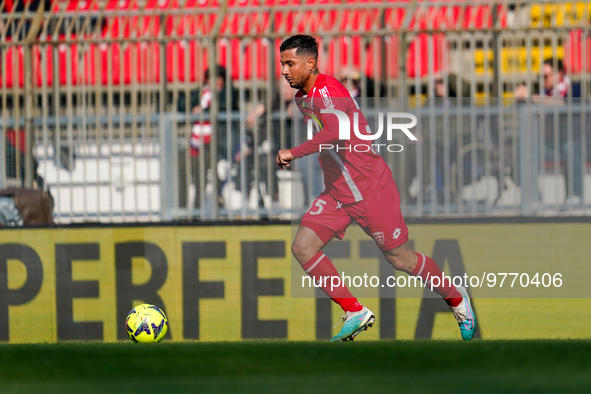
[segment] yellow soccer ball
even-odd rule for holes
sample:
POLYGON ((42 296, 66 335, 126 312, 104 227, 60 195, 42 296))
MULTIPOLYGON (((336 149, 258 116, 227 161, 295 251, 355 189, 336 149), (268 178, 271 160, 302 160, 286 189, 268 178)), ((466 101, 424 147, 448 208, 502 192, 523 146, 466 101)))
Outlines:
POLYGON ((166 316, 162 309, 154 305, 148 304, 142 304, 133 308, 127 316, 125 325, 126 331, 132 341, 136 343, 159 343, 166 335, 168 328, 168 321, 166 316))

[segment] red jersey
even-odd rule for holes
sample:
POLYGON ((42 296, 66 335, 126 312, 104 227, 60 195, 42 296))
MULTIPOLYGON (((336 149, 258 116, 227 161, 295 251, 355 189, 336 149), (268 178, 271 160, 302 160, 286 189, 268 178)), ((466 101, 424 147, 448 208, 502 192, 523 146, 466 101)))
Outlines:
POLYGON ((347 89, 336 79, 328 75, 318 74, 314 85, 308 95, 301 90, 296 93, 296 103, 304 117, 305 126, 311 118, 314 129, 314 136, 297 147, 290 150, 293 158, 300 158, 315 153, 319 154, 319 162, 324 174, 325 192, 343 204, 349 204, 361 201, 374 194, 388 184, 392 179, 392 173, 383 158, 369 149, 374 141, 370 140, 363 140, 354 133, 354 118, 357 113, 359 133, 370 134, 368 123, 358 106, 356 101, 351 97, 347 89), (335 109, 343 112, 348 116, 350 125, 350 138, 346 140, 339 140, 339 123, 336 115, 327 113, 320 113, 324 109, 328 110, 335 109))

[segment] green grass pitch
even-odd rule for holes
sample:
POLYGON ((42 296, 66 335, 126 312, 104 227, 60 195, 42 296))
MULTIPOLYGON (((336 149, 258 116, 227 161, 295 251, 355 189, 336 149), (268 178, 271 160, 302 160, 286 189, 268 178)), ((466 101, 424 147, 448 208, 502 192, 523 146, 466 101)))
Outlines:
POLYGON ((591 341, 571 340, 529 340, 525 341, 393 341, 338 343, 316 342, 235 342, 231 343, 165 342, 155 345, 126 343, 68 343, 56 344, 0 345, 0 392, 5 393, 180 393, 358 393, 523 392, 589 392, 591 388, 591 341))

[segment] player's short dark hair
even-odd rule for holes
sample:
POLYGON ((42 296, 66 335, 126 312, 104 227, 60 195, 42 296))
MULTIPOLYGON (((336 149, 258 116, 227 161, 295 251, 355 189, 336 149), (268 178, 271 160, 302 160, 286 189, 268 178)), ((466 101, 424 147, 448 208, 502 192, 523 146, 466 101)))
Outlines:
POLYGON ((555 71, 565 73, 565 69, 563 61, 560 59, 548 58, 544 60, 543 64, 552 67, 555 71))
POLYGON ((307 35, 294 35, 283 41, 280 47, 280 53, 287 50, 296 49, 295 55, 299 56, 302 55, 310 56, 316 58, 318 57, 318 44, 315 38, 311 36, 307 35))

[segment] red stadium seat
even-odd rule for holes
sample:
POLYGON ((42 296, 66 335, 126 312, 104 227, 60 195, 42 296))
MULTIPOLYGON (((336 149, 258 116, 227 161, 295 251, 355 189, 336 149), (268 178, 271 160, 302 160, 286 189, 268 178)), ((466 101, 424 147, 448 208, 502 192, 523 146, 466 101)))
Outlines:
POLYGON ((78 85, 78 51, 77 44, 60 44, 58 47, 58 56, 59 78, 59 85, 78 85), (70 72, 70 76, 68 76, 68 71, 70 72))
MULTIPOLYGON (((116 85, 123 84, 129 84, 132 82, 131 53, 137 45, 136 43, 122 45, 118 43, 113 43, 108 46, 101 45, 101 59, 103 76, 103 83, 107 83, 109 80, 109 70, 111 70, 111 83, 116 85)), ((136 83, 138 78, 133 78, 136 83)))
MULTIPOLYGON (((24 86, 24 48, 21 46, 9 46, 3 50, 2 55, 6 60, 6 69, 0 73, 0 87, 5 82, 7 88, 13 87, 16 82, 20 88, 24 86)), ((32 50, 33 65, 32 70, 32 80, 34 86, 41 86, 41 81, 40 54, 39 49, 36 45, 32 50)), ((0 62, 0 68, 3 66, 0 62)))
MULTIPOLYGON (((215 20, 216 15, 195 13, 188 13, 173 20, 169 19, 165 28, 166 34, 181 37, 179 40, 167 43, 166 48, 167 59, 166 66, 166 73, 167 81, 195 82, 202 79, 204 70, 208 67, 207 60, 207 47, 203 45, 199 41, 191 39, 183 39, 182 37, 188 37, 197 33, 206 34, 207 26, 211 26, 215 20), (184 64, 187 57, 188 65, 184 64)), ((188 8, 196 8, 201 6, 197 0, 191 0, 184 6, 188 8)), ((170 0, 169 7, 178 7, 176 0, 170 0)), ((218 49, 221 54, 221 47, 218 49)))
MULTIPOLYGON (((18 82, 18 86, 22 87, 24 79, 22 63, 23 61, 23 57, 22 48, 17 47, 13 46, 9 46, 3 51, 3 55, 6 59, 6 69, 2 71, 0 78, 2 78, 1 82, 7 87, 13 87, 16 79, 18 82), (13 63, 16 61, 17 63, 15 68, 13 63)), ((0 68, 4 65, 0 64, 0 68)))
POLYGON ((437 73, 445 70, 445 65, 443 60, 447 55, 447 46, 444 34, 436 34, 432 35, 420 34, 410 43, 408 50, 407 65, 406 63, 408 77, 422 77, 432 73, 437 73), (433 49, 431 53, 429 50, 430 44, 433 49), (432 65, 429 64, 432 59, 432 65))
MULTIPOLYGON (((221 40, 219 50, 222 55, 222 65, 226 65, 227 61, 231 61, 233 65, 239 64, 243 65, 243 77, 249 79, 253 76, 260 79, 264 79, 268 77, 267 62, 263 61, 268 55, 268 39, 255 38, 251 40, 246 40, 242 42, 242 53, 240 53, 241 49, 241 43, 239 39, 221 40), (228 45, 230 48, 230 60, 227 55, 228 45), (254 70, 253 67, 253 59, 254 61, 254 70)), ((236 35, 249 34, 255 33, 261 34, 268 30, 270 21, 268 12, 258 10, 255 12, 240 14, 231 14, 222 24, 221 31, 236 35)), ((240 74, 241 70, 237 67, 232 67, 232 78, 240 78, 240 74)), ((241 0, 235 0, 235 4, 241 4, 241 0)))
POLYGON ((41 52, 39 46, 35 46, 32 48, 33 56, 33 85, 38 87, 43 85, 42 74, 46 73, 46 70, 42 70, 41 63, 41 52))
POLYGON ((62 86, 70 85, 74 86, 80 84, 90 84, 94 77, 94 61, 86 60, 93 51, 93 45, 89 45, 85 52, 81 54, 83 59, 82 62, 79 62, 79 47, 75 44, 62 44, 57 47, 58 56, 56 61, 54 54, 55 46, 47 46, 44 54, 46 57, 47 69, 43 71, 47 74, 47 86, 53 86, 54 82, 54 69, 57 67, 58 72, 57 83, 62 86), (71 74, 70 79, 68 76, 68 69, 71 74))
POLYGON ((578 74, 582 72, 591 72, 591 36, 588 32, 583 38, 583 30, 575 30, 570 32, 569 36, 564 45, 565 49, 564 65, 568 74, 578 74))
MULTIPOLYGON (((47 58, 58 62, 60 84, 66 83, 66 68, 74 69, 70 83, 96 83, 100 73, 100 83, 127 84, 141 82, 157 82, 159 78, 159 51, 156 42, 160 28, 159 15, 131 16, 124 11, 141 9, 148 10, 179 9, 181 5, 179 0, 149 0, 145 3, 134 0, 107 0, 106 9, 123 11, 120 17, 109 17, 103 30, 104 38, 145 38, 145 42, 139 41, 122 46, 116 42, 99 46, 101 73, 96 68, 97 47, 93 46, 81 55, 83 60, 78 64, 78 49, 75 44, 60 48, 59 59, 47 58), (68 51, 72 53, 72 63, 65 62, 68 51), (113 74, 110 81, 107 72, 109 68, 113 74), (80 74, 77 67, 84 67, 80 74), (107 56, 111 50, 111 61, 107 56)), ((231 12, 221 26, 221 31, 239 36, 268 31, 270 12, 264 12, 272 6, 279 10, 274 15, 274 23, 287 33, 304 32, 312 34, 320 30, 366 32, 375 26, 378 12, 360 8, 345 11, 341 16, 337 10, 328 8, 301 16, 285 7, 301 5, 297 0, 229 0, 229 10, 244 7, 261 6, 255 10, 238 14, 231 12)), ((392 78, 398 75, 398 39, 395 32, 399 29, 407 9, 404 4, 410 0, 390 0, 393 6, 384 10, 385 25, 395 33, 386 42, 387 53, 371 41, 364 41, 358 36, 347 38, 335 38, 329 43, 326 58, 321 60, 321 65, 326 72, 335 73, 343 67, 351 67, 361 70, 372 78, 376 72, 392 78), (389 56, 384 60, 387 70, 381 70, 382 56, 389 56), (361 61, 361 53, 365 53, 363 65, 361 61), (352 65, 349 55, 352 50, 352 65)), ((202 6, 212 7, 212 3, 201 0, 190 0, 182 5, 188 13, 166 19, 165 34, 179 39, 166 44, 166 81, 193 82, 203 79, 202 71, 208 67, 207 50, 194 40, 182 38, 196 33, 197 29, 206 30, 212 27, 218 15, 195 12, 202 6)), ((258 38, 244 41, 242 47, 237 37, 219 41, 218 51, 222 65, 233 64, 231 78, 239 78, 241 71, 244 78, 266 79, 271 75, 279 76, 279 67, 269 65, 276 71, 269 70, 268 58, 271 50, 277 51, 280 40, 272 41, 258 38)), ((410 28, 430 29, 446 28, 453 29, 461 23, 463 28, 488 27, 492 25, 492 10, 489 4, 477 3, 470 6, 454 5, 454 0, 442 1, 433 6, 421 1, 416 15, 411 19, 410 28)), ((409 45, 406 68, 409 77, 424 76, 429 72, 429 61, 433 58, 433 73, 445 69, 447 45, 443 34, 418 34, 409 45), (433 47, 432 53, 427 49, 430 42, 433 47)), ((101 8, 99 3, 86 0, 67 0, 66 10, 74 12, 101 8)), ((307 0, 305 4, 341 4, 341 0, 307 0)), ((573 71, 580 69, 581 59, 571 61, 573 71)), ((501 14, 501 26, 506 24, 506 14, 501 14)), ((361 0, 368 3, 377 3, 381 0, 361 0)), ((5 77, 12 82, 13 77, 9 72, 5 77)), ((573 37, 573 46, 580 46, 573 37)), ((357 4, 360 0, 347 0, 357 4)), ((48 81, 53 80, 50 72, 48 81)), ((40 78, 35 83, 41 85, 40 78)))
POLYGON ((207 56, 201 45, 193 40, 181 40, 168 43, 166 47, 166 75, 168 83, 176 81, 183 82, 194 82, 203 79, 203 73, 198 71, 207 69, 207 56), (187 66, 184 59, 187 59, 187 66))

